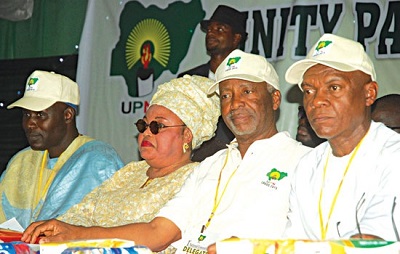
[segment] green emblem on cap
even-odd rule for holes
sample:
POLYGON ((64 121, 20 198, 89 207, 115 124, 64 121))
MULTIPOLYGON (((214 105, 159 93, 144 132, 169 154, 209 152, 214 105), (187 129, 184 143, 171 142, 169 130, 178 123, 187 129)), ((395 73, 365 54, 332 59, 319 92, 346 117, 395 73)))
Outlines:
POLYGON ((227 62, 227 66, 230 66, 234 64, 238 63, 241 58, 242 57, 232 57, 234 58, 229 58, 227 62))
POLYGON ((270 181, 271 180, 280 180, 287 176, 287 173, 285 172, 281 172, 276 169, 277 168, 273 168, 267 175, 270 181))
POLYGON ((321 49, 326 47, 332 43, 332 41, 320 41, 317 45, 316 50, 319 51, 321 49))
POLYGON ((38 80, 38 78, 30 78, 28 82, 28 86, 34 85, 38 80))

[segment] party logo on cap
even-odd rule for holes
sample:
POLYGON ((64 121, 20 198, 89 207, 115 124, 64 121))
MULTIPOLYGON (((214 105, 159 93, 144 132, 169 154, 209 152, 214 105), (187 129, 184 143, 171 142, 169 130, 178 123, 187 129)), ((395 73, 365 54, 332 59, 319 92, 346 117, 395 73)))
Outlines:
POLYGON ((225 71, 233 70, 234 69, 238 69, 240 65, 240 63, 241 57, 231 57, 233 58, 229 58, 227 62, 225 71))
POLYGON ((26 92, 27 91, 36 91, 37 89, 37 81, 40 79, 36 78, 30 78, 27 84, 26 92))
POLYGON ((329 45, 332 44, 332 41, 320 41, 317 45, 314 52, 313 57, 316 56, 327 53, 328 48, 329 50, 329 45))

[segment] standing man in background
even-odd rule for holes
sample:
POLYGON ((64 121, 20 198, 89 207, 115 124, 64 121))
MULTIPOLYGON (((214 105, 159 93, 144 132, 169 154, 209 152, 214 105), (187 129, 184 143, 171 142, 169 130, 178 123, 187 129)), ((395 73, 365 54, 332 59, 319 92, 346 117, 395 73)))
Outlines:
POLYGON ((302 143, 303 145, 314 148, 326 140, 318 137, 314 130, 312 128, 309 122, 303 106, 299 106, 298 109, 298 124, 296 136, 296 140, 302 143))
POLYGON ((22 150, 12 157, 0 179, 0 223, 15 217, 22 227, 27 227, 31 222, 54 218, 63 214, 73 205, 80 202, 83 197, 111 176, 124 165, 122 161, 114 149, 107 144, 79 134, 76 125, 77 108, 80 102, 79 89, 77 83, 62 75, 45 71, 34 71, 27 80, 24 96, 6 108, 19 107, 23 109, 22 125, 30 146, 22 150))
MULTIPOLYGON (((201 21, 201 30, 206 33, 205 44, 206 44, 207 54, 210 55, 210 60, 206 63, 189 70, 178 75, 180 77, 186 74, 203 76, 215 80, 215 72, 217 68, 228 55, 234 50, 240 47, 245 41, 247 37, 246 26, 247 15, 228 6, 224 5, 219 5, 212 15, 210 19, 201 21)), ((194 150, 192 160, 195 161, 201 161, 205 158, 212 155, 221 149, 226 148, 226 145, 235 137, 227 127, 221 118, 219 118, 216 134, 212 139, 206 142, 198 149, 194 150)))

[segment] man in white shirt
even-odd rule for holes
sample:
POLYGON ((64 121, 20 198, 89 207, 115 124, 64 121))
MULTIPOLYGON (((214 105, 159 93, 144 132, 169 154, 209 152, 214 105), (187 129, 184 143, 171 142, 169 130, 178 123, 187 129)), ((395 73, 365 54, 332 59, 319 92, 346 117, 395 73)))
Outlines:
POLYGON ((400 176, 398 161, 400 157, 400 136, 382 124, 371 121, 371 106, 379 93, 373 64, 360 43, 331 34, 325 34, 318 41, 304 59, 293 64, 286 72, 287 83, 298 84, 304 95, 303 100, 305 110, 311 125, 319 137, 329 140, 320 145, 301 159, 295 173, 290 196, 290 204, 289 221, 285 235, 290 238, 325 240, 347 238, 382 238, 386 240, 399 240, 396 225, 400 225, 399 208, 395 206, 400 190, 398 183, 400 176))

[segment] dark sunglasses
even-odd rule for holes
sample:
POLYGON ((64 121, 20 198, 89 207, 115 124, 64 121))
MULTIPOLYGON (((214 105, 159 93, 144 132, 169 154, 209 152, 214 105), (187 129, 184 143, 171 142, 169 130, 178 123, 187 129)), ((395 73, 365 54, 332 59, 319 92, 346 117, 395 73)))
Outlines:
POLYGON ((142 133, 149 127, 150 127, 150 129, 151 133, 155 135, 159 133, 160 129, 164 128, 175 127, 179 127, 186 126, 185 124, 179 125, 177 125, 167 126, 163 124, 156 121, 153 121, 148 124, 142 119, 139 119, 135 124, 139 132, 142 133))

